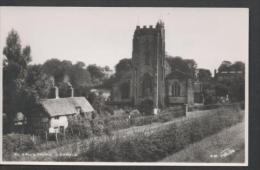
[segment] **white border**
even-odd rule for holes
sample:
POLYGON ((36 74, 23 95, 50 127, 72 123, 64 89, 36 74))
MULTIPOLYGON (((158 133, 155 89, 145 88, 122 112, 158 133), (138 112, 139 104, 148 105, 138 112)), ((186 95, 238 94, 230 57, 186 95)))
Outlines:
MULTIPOLYGON (((249 99, 248 97, 249 93, 249 31, 248 33, 247 43, 248 45, 248 56, 246 60, 245 61, 245 162, 243 163, 200 163, 178 162, 145 162, 93 162, 53 162, 45 161, 41 162, 25 161, 3 161, 2 158, 2 140, 0 143, 0 164, 13 165, 73 165, 75 166, 86 165, 105 166, 103 165, 112 166, 165 166, 248 166, 248 155, 249 149, 248 151, 249 137, 249 99)), ((0 128, 3 124, 2 115, 3 112, 2 107, 2 102, 0 102, 1 111, 0 115, 0 128)), ((3 94, 2 81, 2 70, 0 73, 0 79, 1 81, 0 86, 1 90, 1 94, 3 94)), ((3 133, 2 128, 1 128, 0 133, 0 139, 2 139, 3 133)), ((248 18, 249 16, 249 8, 239 8, 242 9, 247 9, 248 18)), ((0 101, 4 101, 2 99, 3 95, 0 95, 0 101)), ((0 22, 1 20, 1 7, 0 9, 0 22)), ((199 7, 188 7, 191 8, 201 8, 199 7)), ((2 58, 0 62, 0 63, 2 67, 2 58)), ((248 28, 249 26, 249 18, 248 19, 248 28)), ((177 7, 171 7, 173 8, 177 8, 177 7)), ((179 7, 178 8, 182 8, 183 7, 179 7)))

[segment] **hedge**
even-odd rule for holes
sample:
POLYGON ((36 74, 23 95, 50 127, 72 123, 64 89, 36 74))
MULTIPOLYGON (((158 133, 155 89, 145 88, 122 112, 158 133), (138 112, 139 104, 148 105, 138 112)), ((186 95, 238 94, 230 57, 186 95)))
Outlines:
POLYGON ((90 143, 90 149, 76 157, 67 159, 64 161, 98 161, 111 162, 115 161, 126 162, 144 162, 157 161, 182 149, 187 145, 193 143, 202 139, 223 129, 242 121, 243 117, 243 112, 239 111, 239 109, 235 110, 230 107, 225 108, 220 108, 214 112, 209 112, 209 113, 199 117, 184 119, 182 121, 170 124, 163 128, 160 128, 156 131, 148 135, 143 132, 134 134, 134 135, 126 137, 109 137, 105 140, 98 143, 90 143))

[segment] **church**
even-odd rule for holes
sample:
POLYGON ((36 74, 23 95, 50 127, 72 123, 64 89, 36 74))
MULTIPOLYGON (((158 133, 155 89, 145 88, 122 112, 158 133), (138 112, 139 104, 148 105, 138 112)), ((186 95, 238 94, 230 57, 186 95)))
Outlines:
POLYGON ((155 26, 142 26, 144 27, 136 26, 133 38, 132 57, 132 69, 124 75, 124 77, 115 83, 112 90, 112 102, 119 104, 128 104, 136 107, 146 100, 150 100, 154 108, 163 108, 176 105, 194 105, 194 96, 195 92, 194 89, 195 83, 191 77, 182 72, 171 69, 166 59, 165 52, 165 30, 163 21, 159 21, 155 26))

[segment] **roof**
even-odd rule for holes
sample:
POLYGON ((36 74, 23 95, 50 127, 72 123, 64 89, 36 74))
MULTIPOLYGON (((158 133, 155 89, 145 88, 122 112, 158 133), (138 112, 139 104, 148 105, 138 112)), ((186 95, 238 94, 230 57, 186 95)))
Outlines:
POLYGON ((68 115, 77 113, 77 112, 76 108, 79 107, 81 108, 82 112, 90 112, 94 111, 93 107, 90 104, 86 99, 85 97, 69 97, 67 98, 49 99, 42 99, 40 102, 44 109, 49 115, 51 117, 63 115, 68 115))

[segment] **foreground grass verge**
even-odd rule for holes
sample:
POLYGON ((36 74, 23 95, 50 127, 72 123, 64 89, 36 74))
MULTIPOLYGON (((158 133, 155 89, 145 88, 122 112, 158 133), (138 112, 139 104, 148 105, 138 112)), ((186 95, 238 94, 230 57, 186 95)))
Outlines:
POLYGON ((197 142, 186 147, 180 151, 160 160, 159 162, 202 162, 217 163, 215 162, 243 163, 245 160, 245 142, 244 144, 245 136, 245 124, 246 123, 242 122, 237 124, 223 130, 215 134, 205 138, 197 142))
POLYGON ((124 162, 148 162, 157 161, 182 149, 189 144, 196 142, 223 129, 231 126, 243 120, 243 112, 240 111, 232 106, 232 107, 219 108, 216 112, 213 112, 200 117, 188 118, 181 121, 177 123, 173 123, 166 126, 150 133, 144 132, 138 132, 131 136, 121 137, 123 136, 109 137, 102 141, 98 142, 91 142, 88 150, 80 154, 76 157, 66 158, 68 157, 58 157, 56 161, 92 161, 113 162, 117 161, 124 162))

